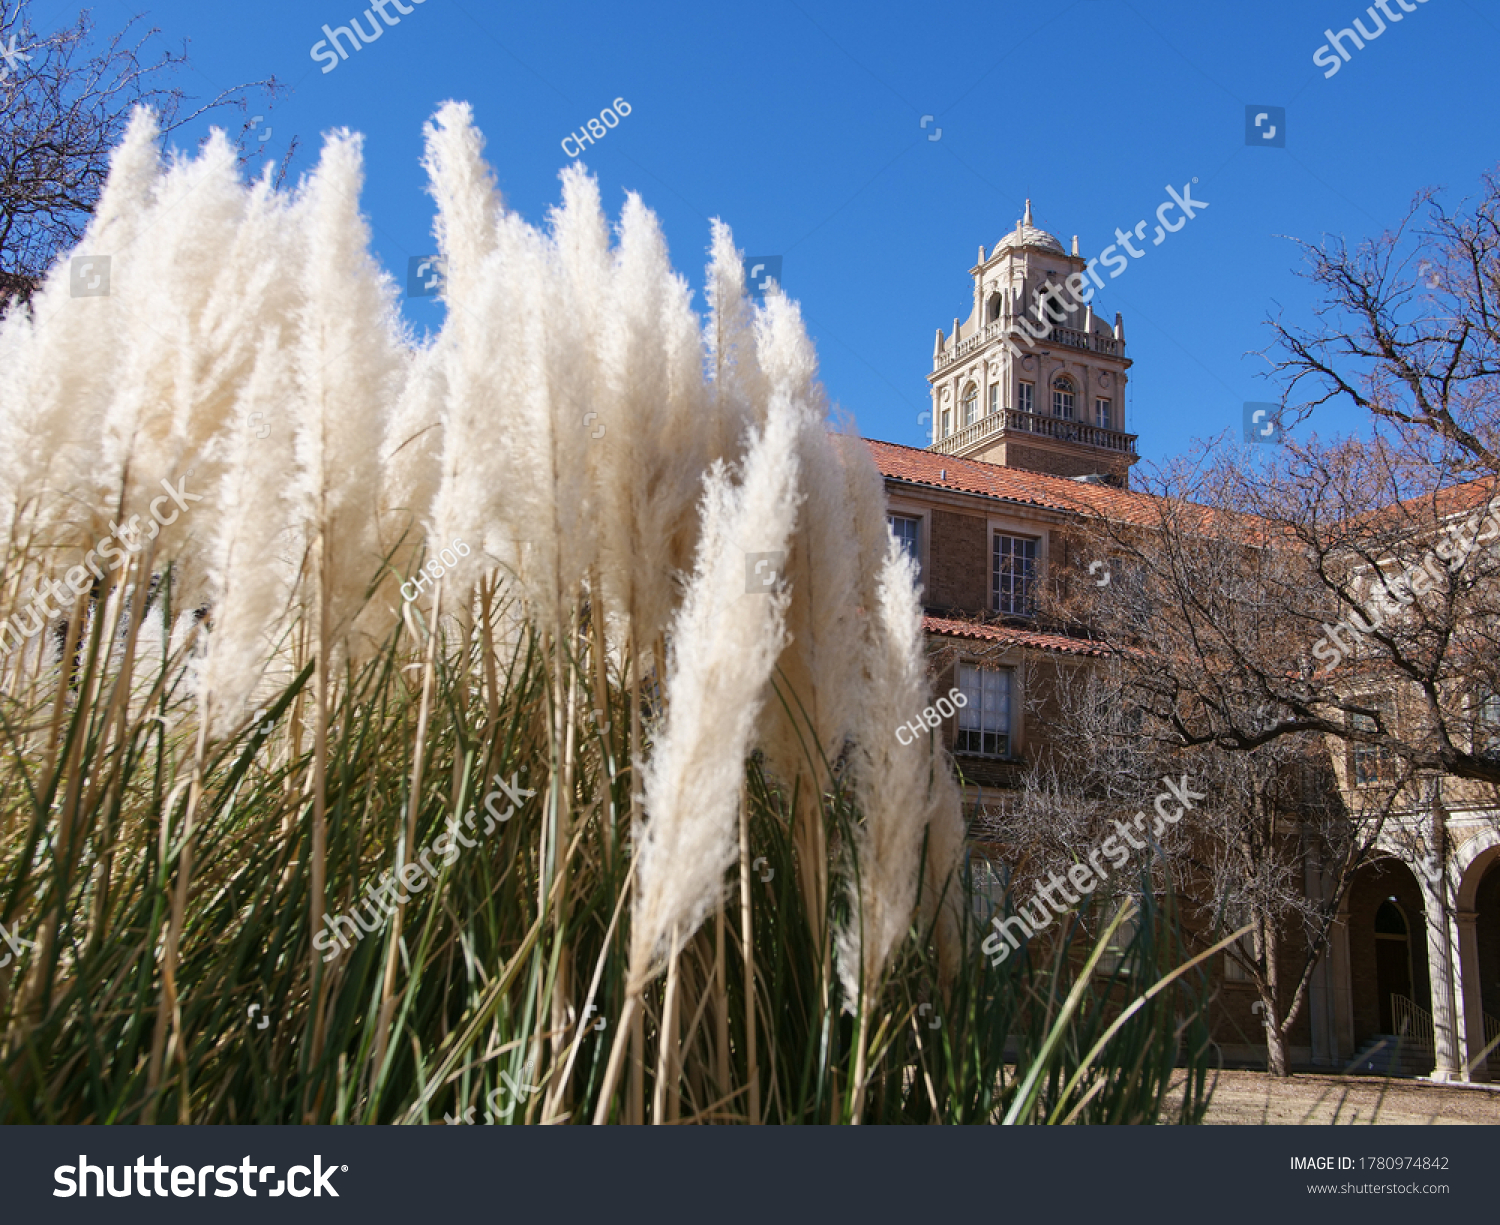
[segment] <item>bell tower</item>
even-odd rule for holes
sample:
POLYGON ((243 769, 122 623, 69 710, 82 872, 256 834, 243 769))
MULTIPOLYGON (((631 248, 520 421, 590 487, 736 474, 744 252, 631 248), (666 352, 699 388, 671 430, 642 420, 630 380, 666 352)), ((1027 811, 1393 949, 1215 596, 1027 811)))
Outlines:
POLYGON ((1127 432, 1125 390, 1130 360, 1126 357, 1123 319, 1117 312, 1112 327, 1096 316, 1094 295, 1103 282, 1097 272, 1098 258, 1084 260, 1073 237, 1071 255, 1052 234, 1033 226, 1030 199, 1022 220, 987 253, 982 245, 973 269, 973 302, 967 321, 954 317, 951 333, 937 331, 929 380, 932 400, 932 451, 1066 477, 1097 480, 1124 487, 1136 458, 1136 435, 1127 432))

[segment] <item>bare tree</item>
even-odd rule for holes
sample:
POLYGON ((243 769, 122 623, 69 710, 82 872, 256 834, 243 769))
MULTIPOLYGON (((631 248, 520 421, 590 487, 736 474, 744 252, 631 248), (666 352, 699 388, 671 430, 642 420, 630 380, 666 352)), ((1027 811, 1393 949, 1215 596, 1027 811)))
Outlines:
MULTIPOLYGON (((23 11, 22 0, 0 11, 0 112, 5 117, 0 127, 0 304, 11 298, 25 300, 57 254, 78 242, 107 175, 109 154, 137 105, 156 109, 164 137, 207 113, 229 107, 244 113, 254 92, 273 102, 279 89, 274 78, 231 86, 199 105, 171 80, 189 64, 185 42, 181 51, 153 47, 159 29, 140 29, 138 16, 104 40, 95 42, 93 16, 85 9, 71 26, 38 34, 23 11)), ((283 175, 296 143, 292 141, 281 166, 283 175)), ((239 129, 242 140, 252 126, 248 122, 239 129)))
MULTIPOLYGON (((1148 656, 1124 652, 1081 667, 1029 665, 1024 669, 1029 722, 1046 724, 1047 738, 1015 789, 987 820, 985 834, 1003 847, 1013 896, 1023 895, 1034 881, 1066 879, 1070 866, 1098 861, 1129 838, 1148 844, 1112 871, 1105 892, 1132 893, 1147 873, 1158 887, 1170 885, 1184 919, 1180 933, 1189 951, 1201 951, 1248 924, 1252 933, 1227 951, 1257 992, 1271 1073, 1289 1074, 1288 1032, 1305 1007, 1318 960, 1326 947, 1340 906, 1359 868, 1368 861, 1405 780, 1356 793, 1352 812, 1331 777, 1323 736, 1285 736, 1244 753, 1211 744, 1184 747, 1171 724, 1131 698, 1151 669, 1148 656), (1153 799, 1175 778, 1180 789, 1203 797, 1175 821, 1163 822, 1153 799)), ((1275 717, 1263 704, 1234 714, 1247 729, 1275 717)), ((1124 599, 1141 598, 1142 584, 1124 599)))
POLYGON ((1312 391, 1301 416, 1330 401, 1348 402, 1395 429, 1410 444, 1423 444, 1427 460, 1443 465, 1457 455, 1463 475, 1493 478, 1500 473, 1500 225, 1500 177, 1493 171, 1483 176, 1481 195, 1451 214, 1438 203, 1434 189, 1421 191, 1396 229, 1350 248, 1341 240, 1300 244, 1307 259, 1304 275, 1319 290, 1318 327, 1302 328, 1277 319, 1272 322, 1278 354, 1274 369, 1285 378, 1288 397, 1312 391))

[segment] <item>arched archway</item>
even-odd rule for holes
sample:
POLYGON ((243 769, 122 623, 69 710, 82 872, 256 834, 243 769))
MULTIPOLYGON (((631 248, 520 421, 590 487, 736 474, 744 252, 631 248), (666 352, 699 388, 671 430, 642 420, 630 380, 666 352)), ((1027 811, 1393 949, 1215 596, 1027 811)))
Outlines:
POLYGON ((1392 997, 1412 998, 1414 975, 1412 963, 1412 927, 1399 903, 1393 894, 1379 902, 1374 915, 1375 967, 1380 1032, 1389 1034, 1397 1032, 1397 1022, 1393 1012, 1392 997))
POLYGON ((1394 1033, 1392 996, 1404 997, 1426 1012, 1431 1011, 1424 898, 1420 884, 1406 863, 1392 855, 1384 855, 1358 870, 1349 892, 1348 918, 1353 1038, 1356 1052, 1373 1039, 1394 1033))
POLYGON ((1471 1079, 1495 1080, 1494 1069, 1500 1069, 1500 1047, 1481 1060, 1480 1054, 1490 1042, 1500 1036, 1500 835, 1490 828, 1461 847, 1455 913, 1458 941, 1458 991, 1467 1058, 1471 1079))

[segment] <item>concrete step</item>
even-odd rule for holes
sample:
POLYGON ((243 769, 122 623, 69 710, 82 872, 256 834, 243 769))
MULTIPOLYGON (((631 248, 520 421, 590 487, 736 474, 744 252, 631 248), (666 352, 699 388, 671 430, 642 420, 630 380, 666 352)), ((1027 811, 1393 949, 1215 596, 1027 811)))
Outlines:
POLYGON ((1373 1036, 1352 1060, 1348 1068, 1349 1074, 1401 1077, 1417 1077, 1430 1075, 1434 1066, 1434 1056, 1430 1050, 1393 1035, 1383 1034, 1373 1036))

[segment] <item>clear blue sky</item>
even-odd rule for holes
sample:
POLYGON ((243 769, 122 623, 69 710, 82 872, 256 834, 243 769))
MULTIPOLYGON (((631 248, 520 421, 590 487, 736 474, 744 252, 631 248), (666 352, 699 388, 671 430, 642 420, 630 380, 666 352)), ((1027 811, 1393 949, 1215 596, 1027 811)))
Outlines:
MULTIPOLYGON (((537 223, 557 197, 563 138, 622 95, 634 111, 583 155, 613 216, 632 189, 661 217, 677 267, 701 293, 710 217, 723 216, 747 253, 783 255, 785 290, 802 303, 831 397, 869 436, 921 446, 933 331, 968 313, 975 252, 1012 230, 1029 195, 1037 224, 1094 255, 1194 177, 1207 210, 1100 290, 1095 310, 1124 313, 1131 358, 1129 425, 1155 460, 1241 423, 1242 401, 1278 398, 1254 352, 1269 343, 1264 317, 1275 308, 1305 319, 1309 301, 1289 236, 1362 238, 1397 222, 1419 187, 1443 186, 1449 204, 1477 191, 1480 174, 1498 162, 1500 7, 1466 0, 1424 0, 1328 78, 1312 58, 1333 30, 1368 17, 1358 0, 1132 0, 964 5, 828 0, 768 0, 754 4, 531 4, 428 0, 326 75, 309 54, 323 30, 362 16, 369 0, 271 0, 233 5, 191 0, 109 0, 93 10, 104 29, 143 9, 169 40, 190 39, 194 69, 181 82, 197 95, 270 73, 293 88, 269 114, 268 155, 279 156, 294 133, 303 141, 295 172, 311 165, 325 130, 344 125, 367 134, 367 208, 379 257, 404 283, 408 256, 431 251, 431 209, 419 164, 422 123, 449 97, 471 101, 508 205, 537 223), (1286 148, 1246 147, 1245 106, 1252 103, 1286 107, 1286 148)), ((73 17, 76 6, 28 0, 37 27, 73 17)), ((439 306, 422 299, 406 305, 418 325, 434 325, 439 306)))

